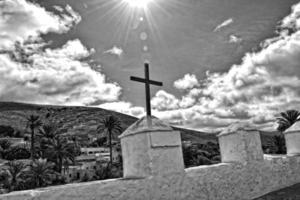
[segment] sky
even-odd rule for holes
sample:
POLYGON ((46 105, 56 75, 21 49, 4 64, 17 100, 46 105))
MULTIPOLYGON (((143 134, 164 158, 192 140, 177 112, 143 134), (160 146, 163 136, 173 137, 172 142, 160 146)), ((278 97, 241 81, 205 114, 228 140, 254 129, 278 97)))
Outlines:
POLYGON ((299 109, 300 103, 300 10, 300 2, 296 0, 154 0, 144 9, 133 7, 123 0, 0 0, 0 101, 11 101, 44 104, 94 106, 112 110, 139 117, 144 115, 145 96, 143 84, 130 81, 129 76, 143 76, 143 63, 146 57, 150 62, 150 77, 154 80, 164 82, 164 87, 151 87, 152 97, 151 103, 154 115, 174 125, 204 131, 216 131, 238 121, 249 122, 264 130, 274 129, 276 115, 280 112, 289 109, 299 109), (147 33, 143 41, 140 35, 143 31, 147 33), (142 49, 146 44, 147 52, 142 49))

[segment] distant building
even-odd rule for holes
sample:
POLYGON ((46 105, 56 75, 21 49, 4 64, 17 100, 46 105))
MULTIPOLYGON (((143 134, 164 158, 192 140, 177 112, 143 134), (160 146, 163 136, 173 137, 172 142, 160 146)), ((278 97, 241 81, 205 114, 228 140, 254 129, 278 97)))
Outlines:
POLYGON ((11 146, 16 146, 29 144, 29 142, 27 142, 23 139, 25 138, 14 138, 11 137, 7 138, 1 138, 0 140, 3 139, 7 140, 13 145, 11 146))
MULTIPOLYGON (((73 181, 80 180, 85 176, 89 176, 87 177, 91 178, 95 175, 96 171, 103 167, 106 167, 110 160, 109 148, 102 147, 99 147, 95 148, 81 148, 81 155, 76 157, 75 160, 75 165, 69 166, 67 170, 66 168, 64 174, 67 182, 71 182, 73 181)), ((121 161, 121 153, 119 149, 117 148, 113 148, 113 152, 112 156, 114 164, 115 163, 117 163, 121 161)))
POLYGON ((103 147, 94 147, 96 148, 88 147, 83 147, 85 148, 81 148, 81 153, 85 155, 97 155, 95 154, 106 155, 108 153, 109 155, 109 148, 103 147))

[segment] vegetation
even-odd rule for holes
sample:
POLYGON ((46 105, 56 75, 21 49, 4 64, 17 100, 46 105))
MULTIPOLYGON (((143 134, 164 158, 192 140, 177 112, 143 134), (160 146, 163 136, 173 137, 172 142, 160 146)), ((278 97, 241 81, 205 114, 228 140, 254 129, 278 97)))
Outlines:
POLYGON ((186 144, 185 142, 182 146, 183 150, 183 153, 184 163, 186 167, 190 167, 202 165, 207 165, 214 164, 220 162, 220 154, 219 147, 217 143, 207 142, 209 143, 204 144, 190 143, 186 144))
POLYGON ((0 139, 0 150, 1 158, 12 161, 7 162, 0 170, 0 189, 3 188, 8 192, 16 190, 36 188, 65 182, 60 174, 62 171, 63 165, 67 165, 75 160, 75 156, 80 152, 74 142, 68 140, 61 135, 61 131, 55 123, 50 123, 42 125, 42 123, 39 116, 35 115, 31 115, 26 118, 27 124, 27 128, 29 128, 31 132, 31 148, 28 148, 27 145, 21 145, 13 146, 8 139, 0 139), (30 165, 28 159, 31 158, 30 165))
POLYGON ((20 190, 25 188, 25 173, 26 165, 21 162, 17 161, 11 161, 6 163, 4 168, 1 172, 1 174, 3 181, 3 187, 9 191, 20 190))
POLYGON ((58 126, 54 123, 49 123, 47 124, 43 124, 41 128, 39 130, 38 136, 43 139, 50 140, 54 139, 55 138, 62 133, 60 131, 58 128, 58 126))
POLYGON ((35 187, 39 187, 46 186, 51 184, 54 177, 57 173, 53 170, 53 163, 47 162, 47 160, 45 159, 40 159, 33 161, 29 166, 29 170, 27 171, 26 176, 27 182, 31 183, 31 186, 35 187))
POLYGON ((280 113, 280 117, 277 118, 277 121, 278 125, 277 130, 282 133, 298 121, 300 120, 300 112, 296 110, 287 110, 286 112, 282 112, 280 113))
POLYGON ((8 149, 5 152, 4 150, 3 157, 4 159, 12 161, 13 160, 29 159, 31 154, 30 155, 30 150, 24 145, 21 145, 17 146, 13 146, 8 149))
POLYGON ((31 116, 27 117, 27 127, 29 127, 31 132, 31 159, 34 160, 35 156, 35 130, 39 128, 41 125, 42 127, 42 122, 40 120, 39 116, 35 115, 29 115, 31 116))
POLYGON ((111 115, 101 120, 99 126, 97 127, 97 131, 101 133, 106 133, 107 141, 109 142, 110 154, 110 163, 112 166, 112 137, 118 135, 122 132, 121 121, 116 117, 111 115))
POLYGON ((286 148, 285 139, 283 133, 285 131, 293 125, 300 120, 300 112, 296 110, 288 110, 284 112, 281 112, 279 117, 276 118, 277 124, 278 124, 277 129, 280 134, 278 135, 274 135, 271 140, 267 142, 266 146, 263 147, 266 153, 277 154, 285 154, 286 152, 286 148))
POLYGON ((62 172, 63 164, 67 164, 71 162, 74 163, 76 154, 76 149, 74 143, 68 143, 67 140, 62 137, 58 136, 51 140, 49 142, 46 146, 46 153, 45 153, 47 158, 55 163, 55 167, 56 171, 60 173, 62 172))
POLYGON ((0 125, 0 136, 3 137, 15 137, 15 132, 14 128, 13 128, 10 126, 0 125))
MULTIPOLYGON (((27 128, 29 128, 31 137, 28 138, 34 146, 13 145, 6 139, 0 140, 0 156, 7 160, 21 159, 18 161, 11 161, 18 166, 20 162, 23 167, 17 168, 11 172, 7 169, 14 168, 6 166, 0 172, 0 187, 6 188, 9 191, 33 188, 65 183, 63 172, 75 161, 75 157, 80 154, 79 145, 86 146, 101 147, 107 145, 109 148, 109 162, 103 164, 95 169, 95 175, 81 173, 82 178, 76 178, 76 181, 103 180, 109 178, 116 178, 122 176, 122 163, 112 163, 112 148, 114 145, 113 139, 122 132, 122 128, 128 127, 137 119, 116 113, 112 114, 111 112, 95 108, 71 107, 65 107, 26 105, 21 106, 23 121, 25 121, 24 115, 30 113, 38 111, 39 115, 31 115, 26 118, 27 128), (99 136, 97 140, 90 140, 86 143, 81 141, 80 134, 88 138, 99 136), (34 158, 29 164, 29 160, 23 160, 31 157, 34 158)), ((183 147, 183 154, 185 166, 188 167, 213 164, 220 162, 220 153, 219 148, 215 134, 208 134, 185 129, 173 128, 182 132, 183 147)), ((264 146, 270 152, 280 153, 284 151, 283 145, 284 139, 275 136, 268 136, 268 146, 263 140, 264 146)), ((293 124, 289 121, 295 121, 295 116, 300 116, 288 112, 282 120, 277 119, 280 123, 293 124)), ((16 130, 24 130, 25 123, 17 123, 15 127, 13 124, 14 134, 12 134, 12 129, 8 128, 10 137, 15 137, 16 130), (20 124, 23 128, 17 126, 20 124)), ((16 108, 10 104, 0 109, 10 109, 14 111, 16 108)), ((7 123, 9 126, 14 123, 13 119, 11 123, 7 123)), ((0 137, 2 137, 1 132, 1 125, 0 128, 0 137)), ((280 126, 287 127, 285 124, 280 126)))

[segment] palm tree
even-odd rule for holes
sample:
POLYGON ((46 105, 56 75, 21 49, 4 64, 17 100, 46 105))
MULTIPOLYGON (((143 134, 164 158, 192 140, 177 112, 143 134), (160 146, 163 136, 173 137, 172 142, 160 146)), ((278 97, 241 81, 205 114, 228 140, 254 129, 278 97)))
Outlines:
POLYGON ((40 130, 39 128, 39 136, 42 138, 49 140, 49 139, 53 139, 59 135, 61 134, 59 130, 57 125, 53 123, 47 123, 49 124, 44 124, 41 128, 40 130))
POLYGON ((47 145, 52 140, 57 137, 61 134, 60 130, 59 130, 57 125, 54 123, 48 123, 46 124, 45 124, 40 128, 38 133, 39 141, 39 149, 40 157, 45 158, 45 156, 47 145))
POLYGON ((46 161, 48 160, 44 159, 40 159, 34 161, 30 164, 28 172, 26 174, 27 179, 32 183, 33 183, 35 187, 40 187, 45 186, 51 184, 52 181, 56 173, 53 169, 53 164, 46 161))
POLYGON ((5 182, 4 184, 6 188, 10 191, 22 189, 24 188, 24 182, 25 178, 24 173, 27 166, 23 163, 18 161, 8 161, 4 166, 3 172, 5 175, 5 182))
POLYGON ((110 150, 110 163, 112 167, 112 135, 120 134, 122 132, 121 121, 116 117, 111 115, 101 120, 99 126, 97 127, 97 131, 101 133, 103 132, 106 133, 106 137, 108 137, 109 146, 110 150))
POLYGON ((72 143, 67 143, 69 142, 65 139, 59 136, 49 141, 49 143, 45 146, 47 146, 46 151, 46 157, 48 158, 56 164, 56 168, 57 172, 61 173, 62 171, 63 164, 64 164, 67 162, 73 162, 74 164, 76 153, 76 149, 74 144, 72 143))
POLYGON ((39 128, 42 124, 41 119, 40 121, 39 116, 35 115, 31 115, 25 119, 27 119, 27 127, 29 127, 31 131, 31 159, 34 160, 35 152, 35 146, 34 148, 35 143, 34 136, 35 138, 35 133, 34 131, 39 128))
POLYGON ((283 132, 293 125, 295 123, 298 121, 300 121, 300 112, 296 110, 287 110, 286 112, 282 112, 280 113, 280 117, 277 118, 277 121, 278 125, 277 130, 282 133, 283 132))

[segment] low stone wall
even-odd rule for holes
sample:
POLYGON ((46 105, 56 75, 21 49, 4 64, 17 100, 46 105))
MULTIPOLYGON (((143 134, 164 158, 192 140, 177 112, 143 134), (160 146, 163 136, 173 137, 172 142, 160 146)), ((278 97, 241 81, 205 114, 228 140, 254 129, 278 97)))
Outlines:
POLYGON ((254 162, 250 164, 244 165, 236 163, 225 163, 209 166, 203 166, 186 169, 184 173, 180 174, 172 174, 133 180, 120 179, 86 183, 78 184, 71 184, 63 186, 51 187, 38 190, 15 192, 0 196, 0 200, 96 200, 100 199, 111 200, 129 200, 151 199, 186 200, 193 200, 197 199, 206 200, 234 200, 253 199, 275 190, 287 187, 300 182, 300 157, 293 157, 264 155, 264 162, 254 162))

